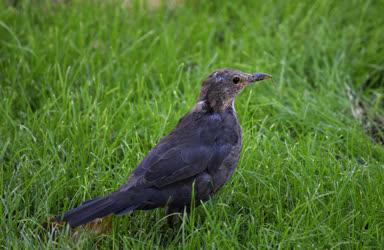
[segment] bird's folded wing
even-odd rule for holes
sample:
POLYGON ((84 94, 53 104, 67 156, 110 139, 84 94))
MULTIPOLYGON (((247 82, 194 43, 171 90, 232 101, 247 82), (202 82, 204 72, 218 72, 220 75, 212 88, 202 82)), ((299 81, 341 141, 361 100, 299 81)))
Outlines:
POLYGON ((213 152, 208 147, 200 145, 196 145, 182 144, 169 149, 165 153, 160 150, 156 150, 148 157, 147 161, 143 162, 147 166, 143 166, 146 170, 143 177, 146 183, 151 183, 156 186, 161 187, 182 180, 186 179, 199 173, 205 170, 208 162, 213 152))
POLYGON ((166 152, 156 151, 152 153, 154 155, 149 155, 149 159, 143 163, 148 165, 141 167, 147 168, 143 175, 145 183, 149 184, 150 183, 158 187, 162 187, 194 176, 206 170, 209 164, 220 164, 224 159, 227 152, 223 152, 220 148, 212 146, 187 144, 182 144, 167 150, 166 152), (210 161, 214 159, 215 162, 210 161))

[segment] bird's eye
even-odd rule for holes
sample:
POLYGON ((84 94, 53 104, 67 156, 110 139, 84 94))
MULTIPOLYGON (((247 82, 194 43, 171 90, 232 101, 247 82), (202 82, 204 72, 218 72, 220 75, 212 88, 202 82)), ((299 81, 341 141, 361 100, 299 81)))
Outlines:
POLYGON ((240 78, 237 76, 236 75, 233 79, 233 83, 236 84, 240 82, 240 78))

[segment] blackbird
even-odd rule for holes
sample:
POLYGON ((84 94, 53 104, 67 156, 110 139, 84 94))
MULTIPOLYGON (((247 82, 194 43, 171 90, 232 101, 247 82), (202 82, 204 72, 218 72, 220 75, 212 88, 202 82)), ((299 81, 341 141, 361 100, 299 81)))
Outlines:
POLYGON ((181 118, 175 128, 156 145, 140 163, 129 177, 127 182, 117 190, 103 197, 96 198, 85 202, 78 207, 68 211, 60 219, 68 223, 72 228, 89 222, 97 218, 101 218, 111 214, 120 215, 136 210, 147 210, 162 207, 166 207, 167 214, 177 213, 189 208, 192 203, 199 205, 201 201, 206 201, 221 188, 233 173, 239 158, 242 142, 241 128, 234 107, 234 99, 245 87, 254 82, 271 78, 269 74, 259 73, 246 73, 232 69, 221 69, 213 72, 203 81, 197 102, 191 110, 181 118))

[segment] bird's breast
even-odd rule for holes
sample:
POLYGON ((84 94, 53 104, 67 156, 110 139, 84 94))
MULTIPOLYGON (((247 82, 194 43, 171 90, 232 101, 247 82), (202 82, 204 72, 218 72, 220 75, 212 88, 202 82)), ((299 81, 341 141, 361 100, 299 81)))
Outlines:
POLYGON ((241 142, 241 129, 235 114, 234 112, 226 112, 224 113, 214 113, 203 116, 198 127, 200 132, 199 133, 201 142, 207 145, 218 146, 224 146, 222 145, 230 146, 234 146, 241 142))

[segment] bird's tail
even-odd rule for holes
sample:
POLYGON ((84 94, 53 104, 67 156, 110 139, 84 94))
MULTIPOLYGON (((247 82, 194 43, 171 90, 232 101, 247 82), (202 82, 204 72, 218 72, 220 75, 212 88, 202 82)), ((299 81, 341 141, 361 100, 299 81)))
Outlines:
POLYGON ((63 217, 56 217, 57 220, 62 221, 69 223, 72 228, 76 227, 80 225, 85 224, 97 218, 101 218, 111 214, 120 215, 127 213, 136 209, 141 209, 147 207, 143 205, 151 196, 154 201, 159 198, 158 196, 152 197, 154 192, 150 192, 146 189, 131 189, 127 190, 119 190, 112 193, 104 197, 92 199, 85 202, 79 206, 66 212, 63 217))
POLYGON ((97 198, 85 202, 80 206, 70 210, 66 212, 61 220, 65 221, 65 222, 69 223, 72 228, 76 227, 80 225, 85 224, 97 218, 103 217, 115 212, 115 205, 113 200, 108 196, 105 197, 97 198))

